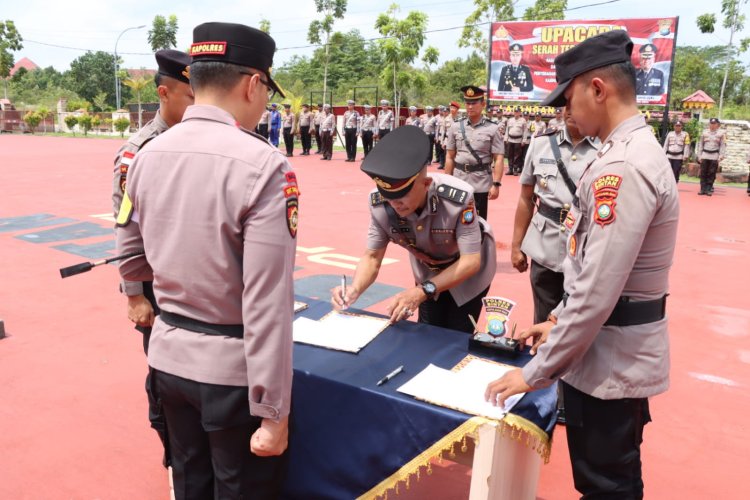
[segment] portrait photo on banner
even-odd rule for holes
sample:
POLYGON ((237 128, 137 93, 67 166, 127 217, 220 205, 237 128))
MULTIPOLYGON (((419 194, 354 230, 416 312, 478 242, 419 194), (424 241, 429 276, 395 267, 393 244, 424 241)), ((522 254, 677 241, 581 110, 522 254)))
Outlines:
POLYGON ((586 39, 608 31, 619 29, 626 31, 634 43, 632 62, 636 70, 636 89, 638 104, 666 105, 678 23, 678 17, 607 20, 575 20, 516 22, 492 22, 490 33, 490 60, 488 86, 490 101, 518 101, 541 102, 556 86, 554 58, 586 39))

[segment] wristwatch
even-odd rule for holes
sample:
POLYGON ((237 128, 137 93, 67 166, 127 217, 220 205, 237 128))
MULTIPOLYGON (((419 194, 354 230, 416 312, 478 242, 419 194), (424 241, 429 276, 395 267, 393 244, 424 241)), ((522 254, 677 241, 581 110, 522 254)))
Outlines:
POLYGON ((493 181, 492 184, 495 187, 501 187, 501 182, 497 181, 493 181))
POLYGON ((437 291, 437 288, 435 284, 431 281, 428 280, 421 283, 421 287, 424 292, 427 296, 428 299, 433 299, 437 291))

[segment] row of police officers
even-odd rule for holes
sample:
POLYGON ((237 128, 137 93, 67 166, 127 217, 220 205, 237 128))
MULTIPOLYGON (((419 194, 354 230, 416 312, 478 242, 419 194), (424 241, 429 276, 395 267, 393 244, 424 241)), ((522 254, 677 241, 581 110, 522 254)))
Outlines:
MULTIPOLYGON (((505 123, 483 116, 484 92, 473 85, 461 89, 468 116, 460 120, 453 102, 443 118, 393 129, 393 116, 386 104, 375 119, 365 120, 350 106, 343 125, 350 138, 368 132, 379 139, 360 166, 375 186, 365 201, 371 210, 366 249, 349 287, 331 290, 333 308, 349 308, 376 279, 387 247, 392 242, 408 251, 413 274, 412 286, 392 297, 388 308, 391 322, 417 316, 420 322, 469 332, 498 269, 494 232, 487 218, 487 203, 500 196, 505 149, 532 129, 529 151, 520 167, 522 190, 516 211, 512 253, 513 266, 523 273, 530 264, 536 324, 520 336, 533 341, 531 362, 486 386, 486 400, 499 405, 510 395, 546 387, 561 378, 567 411, 567 433, 575 486, 587 498, 642 498, 640 446, 645 425, 650 419, 648 400, 668 387, 667 280, 673 256, 679 210, 676 186, 668 159, 635 106, 635 71, 630 62, 633 44, 625 32, 617 30, 588 39, 555 59, 558 85, 544 104, 561 107, 556 125, 543 127, 516 115, 505 123), (433 145, 444 151, 444 173, 428 173, 433 145)), ((189 60, 173 52, 159 54, 161 108, 157 117, 124 147, 116 161, 114 190, 118 253, 140 253, 119 265, 130 320, 146 330, 150 398, 174 473, 175 498, 278 498, 283 474, 283 456, 287 446, 292 376, 293 277, 300 194, 297 179, 286 157, 255 131, 271 97, 283 92, 270 76, 276 44, 266 33, 237 23, 206 23, 194 28, 189 60), (183 106, 172 105, 172 95, 181 97, 183 106)), ((323 156, 329 158, 335 123, 325 105, 322 119, 308 118, 307 127, 318 128, 323 156)))

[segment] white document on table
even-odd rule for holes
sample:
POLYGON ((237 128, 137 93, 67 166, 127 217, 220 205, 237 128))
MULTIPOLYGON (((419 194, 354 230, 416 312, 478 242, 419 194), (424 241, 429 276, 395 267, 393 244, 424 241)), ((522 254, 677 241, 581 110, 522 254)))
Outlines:
POLYGON ((294 313, 296 313, 308 308, 308 304, 300 301, 294 301, 294 313))
POLYGON ((400 387, 398 391, 437 405, 454 409, 471 414, 496 419, 502 419, 509 410, 522 398, 523 394, 514 395, 507 399, 503 407, 496 407, 485 400, 485 391, 488 384, 504 375, 514 367, 499 364, 476 358, 468 362, 464 367, 457 371, 446 370, 431 364, 410 380, 400 387))
POLYGON ((357 314, 334 311, 317 321, 302 317, 295 319, 293 326, 293 341, 336 350, 357 353, 368 344, 381 332, 390 325, 387 319, 357 314))

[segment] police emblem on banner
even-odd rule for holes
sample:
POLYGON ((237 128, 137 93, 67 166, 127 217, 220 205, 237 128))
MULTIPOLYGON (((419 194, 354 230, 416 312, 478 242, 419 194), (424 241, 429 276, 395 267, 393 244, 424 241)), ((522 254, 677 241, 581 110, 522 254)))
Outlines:
POLYGON ((509 299, 501 297, 486 297, 482 299, 485 316, 487 323, 487 333, 494 337, 503 337, 508 331, 507 326, 510 315, 516 304, 515 302, 509 299))

